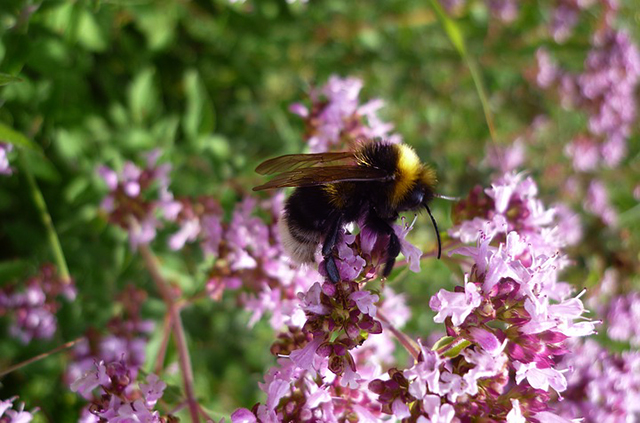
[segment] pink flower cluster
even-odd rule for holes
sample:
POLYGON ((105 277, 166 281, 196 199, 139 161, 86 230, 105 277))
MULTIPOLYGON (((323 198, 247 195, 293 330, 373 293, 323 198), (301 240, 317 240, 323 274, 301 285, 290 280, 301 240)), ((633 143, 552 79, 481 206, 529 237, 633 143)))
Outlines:
POLYGON ((130 162, 125 163, 122 174, 102 166, 100 172, 111 191, 101 205, 109 214, 110 221, 128 230, 131 247, 149 243, 155 238, 159 227, 179 227, 168 239, 168 245, 173 250, 181 250, 187 243, 198 242, 203 254, 216 258, 208 276, 207 290, 212 299, 218 300, 226 289, 242 289, 241 300, 245 307, 253 313, 250 322, 251 326, 267 313, 271 313, 270 324, 278 330, 292 323, 291 319, 304 319, 304 315, 300 310, 296 314, 297 292, 307 290, 319 277, 316 271, 307 267, 300 268, 284 255, 277 228, 277 221, 283 206, 283 193, 262 201, 248 196, 238 204, 233 212, 230 222, 225 222, 223 211, 216 199, 209 197, 176 199, 169 188, 169 164, 157 165, 158 152, 148 154, 146 169, 141 169, 130 162), (256 210, 271 210, 271 218, 268 223, 256 215, 256 210))
POLYGON ((568 417, 579 416, 584 418, 583 423, 602 423, 631 422, 636 421, 640 412, 640 380, 637 376, 640 372, 640 353, 636 351, 631 351, 620 354, 614 354, 608 351, 593 340, 588 339, 584 342, 573 345, 570 353, 564 356, 559 365, 560 368, 566 369, 567 379, 567 388, 564 392, 564 400, 554 404, 555 412, 561 416, 568 417))
POLYGON ((566 154, 573 159, 575 169, 579 171, 593 170, 601 163, 611 167, 615 166, 626 156, 626 141, 629 136, 637 114, 635 92, 640 80, 640 53, 626 32, 610 28, 594 36, 593 45, 584 64, 584 71, 578 75, 559 69, 546 50, 540 49, 537 53, 538 68, 537 83, 542 88, 556 87, 564 107, 574 106, 587 112, 589 116, 589 135, 580 135, 566 147, 566 154))
POLYGON ((550 25, 550 32, 556 42, 561 43, 567 40, 572 34, 575 27, 579 21, 580 13, 592 7, 598 2, 602 9, 602 14, 604 22, 610 25, 618 8, 617 0, 556 0, 552 15, 552 19, 550 25))
POLYGON ((84 397, 91 397, 95 388, 100 388, 101 392, 99 396, 94 396, 91 405, 86 409, 81 419, 82 423, 97 423, 103 421, 118 423, 138 422, 143 423, 163 423, 168 421, 158 411, 154 411, 154 407, 163 394, 166 384, 153 374, 149 374, 146 378, 146 383, 139 383, 137 389, 134 384, 136 378, 123 360, 106 363, 102 361, 94 363, 93 369, 85 373, 71 384, 72 391, 80 393, 84 397))
POLYGON ((12 151, 14 145, 0 142, 0 175, 12 175, 13 171, 9 164, 8 153, 12 151))
MULTIPOLYGON (((336 247, 338 255, 336 263, 341 279, 352 281, 360 279, 368 280, 373 279, 379 274, 386 261, 386 251, 389 241, 389 236, 383 235, 373 231, 364 224, 360 224, 360 233, 356 236, 344 230, 336 247)), ((406 236, 413 227, 416 219, 409 225, 402 217, 403 225, 393 224, 393 228, 400 241, 401 247, 401 252, 405 257, 412 272, 420 272, 421 250, 406 240, 406 236)), ((324 262, 320 261, 319 269, 321 274, 326 277, 324 262)), ((322 260, 322 256, 318 256, 318 260, 322 260)))
POLYGON ((241 302, 252 314, 249 324, 253 325, 268 312, 270 315, 270 324, 276 331, 286 326, 301 326, 304 321, 304 314, 297 306, 298 302, 297 293, 308 289, 320 277, 315 269, 306 266, 300 267, 291 261, 285 254, 281 242, 277 224, 283 205, 283 194, 277 195, 261 202, 249 196, 237 205, 229 223, 221 222, 219 226, 218 247, 214 253, 218 258, 210 271, 207 290, 213 299, 219 299, 225 289, 242 289, 240 296, 241 302), (266 222, 255 214, 258 209, 270 210, 270 220, 266 222))
POLYGON ((625 295, 620 295, 611 299, 605 310, 605 320, 607 324, 607 334, 610 339, 622 342, 628 342, 632 348, 640 348, 640 327, 633 323, 639 321, 640 317, 640 292, 635 291, 625 295))
POLYGON ((442 289, 430 300, 430 307, 437 313, 434 320, 445 325, 447 334, 428 351, 423 345, 419 359, 414 366, 403 371, 391 369, 386 376, 370 383, 368 388, 377 394, 383 411, 405 421, 425 421, 450 422, 481 418, 488 421, 535 422, 569 421, 557 415, 549 404, 550 399, 566 391, 568 384, 564 369, 557 367, 558 359, 569 352, 568 339, 593 334, 596 322, 584 318, 585 309, 579 296, 571 296, 571 286, 559 280, 559 273, 568 263, 560 252, 566 241, 557 226, 557 214, 554 209, 547 209, 537 198, 537 189, 532 179, 511 172, 498 179, 486 190, 475 189, 454 210, 454 221, 459 223, 449 231, 453 238, 464 242, 475 241, 477 245, 460 247, 451 253, 463 256, 463 267, 467 267, 464 284, 451 291, 442 289))
MULTIPOLYGON (((337 265, 342 281, 336 284, 327 281, 315 283, 309 288, 298 294, 299 310, 303 312, 302 319, 290 319, 288 332, 281 334, 270 351, 281 357, 279 364, 269 372, 261 388, 267 395, 267 403, 255 405, 252 410, 239 409, 232 416, 232 422, 303 421, 310 420, 332 422, 356 415, 362 421, 376 421, 382 417, 382 407, 375 399, 375 394, 366 387, 370 382, 381 375, 383 364, 388 365, 394 361, 392 354, 394 347, 389 330, 382 331, 387 325, 402 326, 410 315, 402 297, 385 287, 380 293, 367 290, 365 283, 375 278, 386 260, 386 250, 389 240, 388 236, 379 236, 364 225, 355 236, 344 228, 337 244, 337 265)), ((395 231, 401 241, 401 248, 412 270, 419 271, 420 250, 410 244, 405 238, 412 226, 396 224, 395 231)), ((321 262, 320 271, 325 273, 321 262)))
MULTIPOLYGON (((410 315, 403 298, 386 287, 380 292, 373 292, 365 288, 364 282, 374 278, 385 260, 388 237, 379 237, 364 225, 356 236, 344 229, 337 244, 337 265, 342 281, 336 284, 327 281, 313 283, 310 287, 294 286, 300 291, 291 306, 280 310, 289 330, 280 334, 270 351, 280 357, 277 366, 269 371, 261 388, 267 395, 266 403, 255 405, 252 410, 239 409, 232 416, 232 422, 304 421, 308 420, 334 422, 356 414, 363 421, 376 421, 381 415, 381 409, 374 399, 374 395, 366 387, 369 382, 380 375, 382 363, 393 363, 392 353, 395 347, 389 337, 390 331, 383 332, 384 325, 402 326, 410 315), (384 323, 377 317, 381 308, 384 317, 384 323)), ((404 240, 410 226, 406 225, 396 227, 396 232, 401 239, 403 253, 409 258, 412 268, 419 268, 420 251, 404 240)), ((256 220, 254 230, 248 231, 243 229, 251 219, 248 211, 239 217, 234 214, 233 221, 246 222, 236 227, 235 232, 251 241, 260 232, 261 224, 256 220)), ((273 271, 287 274, 288 267, 274 267, 273 271)), ((319 274, 305 278, 306 282, 322 279, 319 274)), ((266 235, 262 242, 270 248, 280 248, 264 242, 266 235)), ((271 233, 271 237, 279 241, 277 233, 271 233)))
POLYGON ((364 83, 358 78, 342 78, 333 74, 322 88, 312 90, 309 94, 311 101, 311 106, 306 106, 301 103, 291 105, 290 110, 304 119, 306 126, 306 138, 311 152, 323 152, 333 149, 337 146, 347 146, 359 139, 383 138, 390 142, 401 142, 400 136, 392 133, 393 125, 383 122, 376 113, 385 104, 381 99, 375 99, 363 104, 359 103, 359 95, 364 83))
POLYGON ((161 209, 166 215, 171 215, 175 207, 173 196, 169 190, 169 174, 171 167, 167 164, 157 165, 157 161, 161 153, 158 149, 147 155, 146 167, 142 170, 132 162, 127 161, 124 165, 120 174, 108 167, 102 166, 97 170, 109 189, 109 193, 102 202, 101 206, 109 215, 110 222, 127 230, 129 234, 129 240, 132 250, 136 250, 139 244, 147 244, 155 238, 157 229, 160 225, 156 212, 161 209), (153 190, 156 194, 152 195, 153 190))
POLYGON ((0 315, 10 315, 12 319, 10 330, 11 335, 26 344, 33 339, 49 339, 53 337, 57 328, 57 320, 55 314, 60 307, 57 298, 61 296, 69 301, 73 300, 77 294, 73 282, 65 282, 58 276, 55 266, 47 264, 41 267, 39 273, 21 284, 13 284, 5 285, 0 291, 0 315))
MULTIPOLYGON (((325 285, 315 284, 306 295, 299 294, 310 320, 303 330, 313 336, 300 336, 302 331, 287 338, 289 347, 295 349, 279 359, 278 364, 267 373, 264 383, 259 385, 267 397, 265 404, 256 404, 251 410, 242 408, 232 414, 231 419, 233 423, 296 421, 336 422, 355 418, 364 422, 380 421, 383 416, 381 405, 376 401, 374 393, 367 388, 369 383, 382 374, 382 367, 394 362, 393 352, 395 347, 388 330, 380 330, 389 324, 401 328, 410 316, 403 297, 395 294, 387 287, 382 292, 383 300, 379 302, 378 295, 365 290, 352 291, 356 286, 355 282, 345 282, 336 286, 326 281, 325 285), (390 316, 384 324, 373 318, 378 314, 390 316), (329 290, 331 295, 324 294, 323 290, 329 290)), ((281 341, 286 338, 280 337, 276 351, 280 354, 284 352, 281 341)))
POLYGON ((93 370, 96 362, 101 362, 109 363, 118 361, 125 365, 130 376, 135 379, 146 358, 146 350, 148 339, 155 326, 154 321, 141 319, 141 308, 146 298, 146 292, 129 285, 118 299, 124 311, 123 315, 112 318, 107 324, 107 334, 102 334, 91 328, 87 332, 86 337, 75 346, 71 353, 71 362, 66 369, 65 380, 70 384, 88 372, 93 370))
POLYGON ((562 204, 552 208, 546 208, 538 197, 538 188, 533 179, 523 173, 509 172, 496 179, 489 188, 475 187, 466 198, 459 202, 454 208, 453 217, 455 225, 449 232, 452 237, 464 243, 476 242, 480 232, 486 238, 504 241, 507 234, 515 230, 525 242, 532 245, 537 252, 550 256, 556 253, 558 249, 578 242, 581 236, 580 222, 562 204))
POLYGON ((33 419, 33 415, 37 410, 28 411, 24 411, 24 402, 17 409, 13 409, 13 403, 17 397, 14 397, 4 401, 0 400, 0 423, 30 423, 33 419))

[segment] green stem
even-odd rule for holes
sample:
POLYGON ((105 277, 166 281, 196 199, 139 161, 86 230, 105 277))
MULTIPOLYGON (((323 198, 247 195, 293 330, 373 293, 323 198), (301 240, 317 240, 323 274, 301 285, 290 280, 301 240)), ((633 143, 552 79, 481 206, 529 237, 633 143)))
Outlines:
POLYGON ((0 378, 1 378, 10 373, 28 365, 34 362, 41 360, 59 352, 67 349, 72 347, 77 343, 84 339, 84 337, 81 337, 74 340, 59 346, 52 350, 45 353, 40 354, 15 365, 9 367, 0 371, 0 378))
POLYGON ((166 305, 170 321, 172 324, 172 333, 176 344, 184 387, 192 423, 199 423, 199 405, 195 395, 194 384, 194 378, 192 366, 184 329, 181 318, 180 311, 170 287, 163 277, 160 272, 158 261, 148 245, 144 244, 139 246, 139 251, 152 278, 166 305))
POLYGON ((50 215, 47 208, 46 203, 42 194, 24 156, 24 152, 19 152, 18 157, 19 157, 20 165, 23 171, 28 184, 31 195, 35 205, 39 213, 46 230, 47 238, 57 266, 59 274, 64 283, 70 283, 71 279, 70 274, 64 254, 57 234, 50 215))
POLYGON ((387 318, 378 309, 377 316, 381 322, 388 326, 387 328, 396 338, 407 351, 416 361, 419 359, 421 351, 420 345, 411 338, 399 330, 395 328, 387 318))
POLYGON ((483 110, 486 122, 489 129, 490 135, 494 143, 498 141, 495 131, 493 116, 491 112, 479 69, 477 65, 467 50, 462 32, 458 26, 446 13, 443 9, 438 0, 429 0, 446 34, 456 50, 462 58, 469 69, 477 91, 483 110))
POLYGON ((467 55, 464 59, 469 69, 481 102, 486 122, 493 142, 496 143, 497 139, 493 117, 491 112, 481 76, 481 74, 475 61, 467 55))

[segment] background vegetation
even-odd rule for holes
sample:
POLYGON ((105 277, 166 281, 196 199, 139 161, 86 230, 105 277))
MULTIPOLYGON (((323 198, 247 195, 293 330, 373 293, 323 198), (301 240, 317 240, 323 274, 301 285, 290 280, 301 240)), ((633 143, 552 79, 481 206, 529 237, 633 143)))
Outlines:
MULTIPOLYGON (((580 72, 603 12, 600 4, 584 12, 570 39, 557 44, 548 32, 555 1, 522 1, 516 19, 508 23, 494 17, 484 1, 472 1, 453 11, 453 32, 446 33, 430 1, 400 0, 373 3, 327 0, 305 3, 266 0, 231 3, 224 0, 3 0, 0 6, 0 72, 4 73, 0 96, 0 138, 16 141, 9 128, 23 134, 36 149, 21 148, 23 163, 15 150, 8 155, 15 174, 0 179, 0 283, 15 282, 35 274, 41 264, 55 260, 39 214, 33 202, 25 168, 34 174, 58 234, 78 295, 74 301, 62 301, 56 335, 50 340, 34 340, 26 345, 8 335, 9 320, 0 318, 0 368, 4 368, 83 335, 90 328, 103 331, 110 318, 123 312, 121 303, 113 300, 130 283, 150 293, 142 314, 159 322, 146 349, 150 358, 158 354, 164 306, 138 254, 130 250, 125 232, 109 224, 99 205, 107 190, 96 170, 103 163, 115 169, 157 147, 172 165, 171 189, 178 196, 212 195, 220 199, 227 213, 261 180, 253 171, 257 163, 272 155, 304 151, 304 121, 287 110, 291 103, 306 99, 309 87, 323 85, 331 75, 356 76, 365 81, 361 99, 383 98, 386 104, 379 114, 439 172, 441 194, 463 196, 476 184, 488 184, 490 171, 483 165, 488 145, 508 146, 520 137, 527 145, 526 171, 535 177, 548 204, 563 201, 582 212, 584 194, 566 198, 561 183, 572 163, 563 153, 565 144, 587 127, 588 116, 583 109, 562 107, 557 95, 538 88, 536 53, 543 46, 567 69, 580 72), (479 91, 480 80, 486 92, 486 104, 496 128, 492 141, 479 91), (463 36, 467 58, 456 47, 456 34, 463 36), (468 63, 476 64, 480 78, 475 82, 468 63)), ((182 311, 201 404, 218 418, 263 399, 256 386, 275 359, 267 353, 275 333, 264 320, 249 329, 249 312, 237 307, 236 294, 227 292, 219 302, 202 297, 182 311)), ((627 155, 619 165, 580 176, 605 181, 619 223, 607 226, 598 216, 584 214, 585 241, 571 253, 578 266, 566 277, 579 287, 598 285, 605 269, 614 266, 636 270, 640 246, 638 198, 632 195, 640 179, 638 131, 634 123, 627 155)), ((63 352, 13 372, 0 380, 0 399, 18 395, 28 408, 41 407, 35 421, 75 422, 85 400, 70 391, 62 376, 69 360, 63 352)), ((428 300, 440 287, 450 285, 450 273, 445 263, 425 260, 420 274, 401 273, 393 288, 407 294, 414 314, 406 332, 426 338, 434 326, 428 300)), ((206 276, 201 258, 188 247, 177 253, 168 250, 163 235, 153 244, 165 270, 188 297, 203 291, 206 276)), ((640 36, 640 9, 630 0, 621 2, 615 26, 626 29, 634 41, 640 36)), ((442 231, 451 227, 449 202, 437 200, 433 208, 442 231)), ((422 217, 413 238, 418 245, 433 245, 430 223, 422 217)), ((162 375, 168 383, 180 387, 179 371, 162 375)), ((637 275, 626 279, 626 290, 637 286, 637 275)), ((177 360, 170 345, 166 363, 177 360)))

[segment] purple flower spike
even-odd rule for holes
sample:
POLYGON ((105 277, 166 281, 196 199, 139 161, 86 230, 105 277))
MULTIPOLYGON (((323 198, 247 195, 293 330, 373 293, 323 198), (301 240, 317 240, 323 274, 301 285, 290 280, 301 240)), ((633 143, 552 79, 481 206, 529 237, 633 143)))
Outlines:
POLYGON ((334 148, 344 143, 354 143, 361 139, 369 139, 379 137, 392 142, 401 142, 400 137, 396 134, 392 134, 393 125, 384 122, 378 117, 377 112, 384 104, 381 100, 376 99, 360 105, 359 96, 364 82, 357 78, 343 78, 333 75, 322 88, 313 90, 310 94, 312 104, 308 107, 300 103, 295 103, 290 106, 290 111, 304 119, 307 126, 307 140, 311 152, 323 152, 334 148))

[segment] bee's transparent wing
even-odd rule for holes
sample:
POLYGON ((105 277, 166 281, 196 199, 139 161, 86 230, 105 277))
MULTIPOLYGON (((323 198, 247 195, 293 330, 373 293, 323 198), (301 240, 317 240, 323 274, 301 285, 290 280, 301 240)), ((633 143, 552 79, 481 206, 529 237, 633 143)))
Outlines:
POLYGON ((258 174, 267 175, 295 170, 303 168, 307 168, 340 160, 353 159, 355 155, 351 152, 323 152, 325 153, 307 154, 294 154, 281 156, 267 160, 260 164, 255 170, 258 174))
POLYGON ((285 187, 306 187, 350 181, 385 181, 390 180, 394 177, 383 170, 375 168, 353 165, 337 165, 339 166, 310 167, 292 170, 276 175, 273 179, 262 185, 252 188, 255 191, 285 187))

